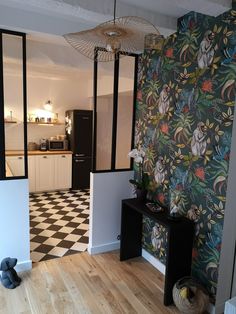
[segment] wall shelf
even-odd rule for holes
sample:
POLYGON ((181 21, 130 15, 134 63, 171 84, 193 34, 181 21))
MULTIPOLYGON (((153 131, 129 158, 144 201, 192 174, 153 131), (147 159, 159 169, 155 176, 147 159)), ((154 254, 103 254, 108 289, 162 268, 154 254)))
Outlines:
POLYGON ((27 122, 28 124, 35 125, 46 125, 51 126, 60 125, 64 125, 64 123, 58 122, 50 122, 52 123, 46 122, 27 122))
POLYGON ((7 120, 5 120, 4 123, 8 124, 17 123, 17 121, 7 120))

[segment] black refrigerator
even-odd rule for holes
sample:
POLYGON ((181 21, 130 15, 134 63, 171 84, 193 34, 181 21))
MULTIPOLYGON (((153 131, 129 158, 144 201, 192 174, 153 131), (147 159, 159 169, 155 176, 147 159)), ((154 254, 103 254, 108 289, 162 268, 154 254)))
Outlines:
POLYGON ((73 152, 72 159, 72 189, 86 189, 90 187, 90 172, 92 168, 92 140, 93 118, 93 112, 89 110, 71 110, 66 112, 66 133, 69 144, 69 149, 73 152))

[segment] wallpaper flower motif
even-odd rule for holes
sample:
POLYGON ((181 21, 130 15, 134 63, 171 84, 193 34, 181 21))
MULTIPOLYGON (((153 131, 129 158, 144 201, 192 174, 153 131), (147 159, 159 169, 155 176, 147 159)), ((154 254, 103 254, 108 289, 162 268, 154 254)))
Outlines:
MULTIPOLYGON (((210 17, 192 12, 178 20, 178 32, 168 37, 165 41, 162 51, 147 50, 143 55, 139 63, 136 132, 136 145, 145 148, 144 170, 149 174, 149 196, 169 205, 169 190, 177 191, 180 198, 181 213, 196 222, 196 234, 194 244, 192 266, 192 273, 208 290, 212 296, 216 294, 218 271, 226 195, 233 118, 235 101, 236 65, 234 57, 236 52, 236 14, 234 10, 217 18, 210 17), (226 52, 231 52, 235 50, 234 55, 228 58, 226 52)), ((145 217, 143 233, 143 247, 165 264, 165 250, 167 238, 166 230, 156 224, 149 219, 145 217)))

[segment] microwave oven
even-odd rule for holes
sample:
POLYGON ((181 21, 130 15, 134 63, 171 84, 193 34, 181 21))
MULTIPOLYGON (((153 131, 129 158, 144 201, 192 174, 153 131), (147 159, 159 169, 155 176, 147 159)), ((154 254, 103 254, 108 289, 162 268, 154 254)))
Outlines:
POLYGON ((68 140, 49 140, 48 143, 48 148, 50 151, 59 150, 68 150, 68 140))

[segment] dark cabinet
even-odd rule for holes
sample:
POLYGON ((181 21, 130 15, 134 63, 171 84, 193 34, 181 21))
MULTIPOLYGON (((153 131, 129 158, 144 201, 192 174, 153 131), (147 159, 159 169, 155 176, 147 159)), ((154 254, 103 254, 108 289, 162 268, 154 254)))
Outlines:
POLYGON ((92 158, 87 157, 83 158, 81 158, 73 157, 72 172, 72 189, 84 189, 89 188, 90 184, 90 173, 92 165, 92 158))
POLYGON ((75 112, 74 119, 75 123, 74 124, 74 153, 77 153, 84 156, 91 156, 92 154, 92 114, 91 112, 82 114, 79 112, 75 112))
POLYGON ((69 149, 73 151, 73 153, 78 155, 80 157, 87 156, 91 157, 92 155, 92 127, 93 123, 92 118, 93 116, 92 111, 86 110, 71 110, 73 111, 68 111, 67 110, 66 115, 70 120, 70 130, 69 132, 67 127, 66 131, 67 137, 69 141, 69 149))
POLYGON ((90 174, 92 167, 92 141, 93 119, 93 115, 92 111, 88 110, 71 110, 66 112, 66 130, 67 138, 69 142, 69 149, 73 151, 72 168, 72 189, 76 189, 89 188, 90 184, 90 174))

